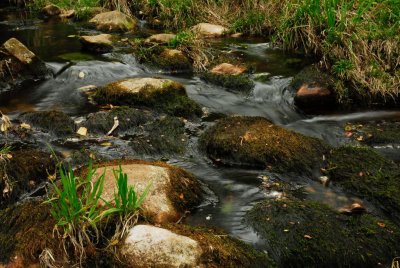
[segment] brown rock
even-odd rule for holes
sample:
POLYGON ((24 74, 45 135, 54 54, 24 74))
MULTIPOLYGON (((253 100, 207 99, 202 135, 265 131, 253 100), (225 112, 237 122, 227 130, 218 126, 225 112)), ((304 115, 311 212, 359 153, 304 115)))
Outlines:
POLYGON ((156 34, 149 37, 144 41, 147 43, 152 43, 167 44, 173 39, 174 39, 176 35, 174 34, 169 34, 164 33, 160 34, 156 34))
POLYGON ((223 63, 214 67, 210 72, 216 74, 223 74, 234 75, 238 75, 243 73, 247 70, 244 67, 227 63, 223 63))
POLYGON ((222 37, 228 30, 227 28, 220 25, 218 25, 207 23, 200 23, 192 27, 192 29, 196 32, 197 32, 204 37, 210 37, 208 38, 215 37, 222 37))
MULTIPOLYGON (((190 210, 201 201, 202 191, 198 182, 193 176, 181 169, 167 165, 161 162, 148 162, 135 160, 124 161, 121 166, 123 172, 127 174, 129 185, 134 185, 137 196, 141 195, 148 185, 152 185, 141 207, 147 217, 157 223, 171 222, 175 222, 183 216, 186 210, 190 210)), ((100 175, 106 167, 104 190, 101 197, 106 200, 112 200, 114 197, 114 193, 116 186, 116 181, 114 177, 113 170, 119 170, 118 162, 98 164, 97 174, 100 175)))
POLYGON ((58 6, 51 4, 49 4, 42 8, 41 13, 44 17, 53 17, 57 16, 61 14, 61 10, 58 6))
POLYGON ((366 210, 364 206, 361 204, 356 202, 352 204, 351 205, 345 206, 339 209, 339 212, 343 214, 347 214, 349 215, 356 214, 360 214, 365 212, 366 210))
POLYGON ((102 53, 106 53, 111 51, 113 47, 112 44, 112 35, 108 34, 99 34, 101 35, 89 36, 82 36, 80 37, 80 41, 83 46, 83 49, 93 52, 102 53))
POLYGON ((94 24, 98 30, 107 31, 130 31, 136 28, 138 23, 136 19, 131 18, 124 14, 118 11, 108 11, 110 12, 106 12, 98 14, 88 22, 94 24))

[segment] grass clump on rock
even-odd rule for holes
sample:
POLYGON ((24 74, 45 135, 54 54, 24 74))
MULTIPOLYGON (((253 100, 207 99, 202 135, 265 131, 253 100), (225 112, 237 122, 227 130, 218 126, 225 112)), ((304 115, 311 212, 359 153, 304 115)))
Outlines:
POLYGON ((396 225, 368 214, 348 216, 339 213, 326 206, 313 201, 285 200, 268 200, 258 204, 246 214, 246 220, 266 241, 267 249, 271 257, 275 260, 279 267, 375 267, 380 265, 389 266, 393 258, 400 254, 400 246, 398 242, 400 238, 400 230, 396 225))
POLYGON ((200 106, 187 96, 184 86, 172 80, 156 78, 131 78, 131 79, 114 82, 98 89, 93 98, 100 104, 106 104, 149 107, 159 111, 164 112, 170 115, 186 117, 196 116, 200 116, 202 112, 200 106))
POLYGON ((226 88, 233 91, 248 93, 249 92, 253 89, 255 84, 254 83, 247 75, 243 74, 234 75, 228 74, 216 74, 211 72, 207 72, 203 74, 202 73, 201 78, 207 82, 226 88))
POLYGON ((212 160, 228 165, 234 165, 261 168, 269 168, 277 172, 293 172, 310 174, 328 147, 320 140, 302 135, 275 125, 266 119, 261 117, 241 117, 231 117, 220 120, 203 134, 200 140, 201 146, 212 160))
POLYGON ((327 158, 328 162, 327 173, 331 180, 352 193, 371 200, 395 219, 397 223, 400 223, 400 169, 397 165, 376 152, 372 149, 364 147, 358 147, 346 146, 332 150, 331 154, 327 158))

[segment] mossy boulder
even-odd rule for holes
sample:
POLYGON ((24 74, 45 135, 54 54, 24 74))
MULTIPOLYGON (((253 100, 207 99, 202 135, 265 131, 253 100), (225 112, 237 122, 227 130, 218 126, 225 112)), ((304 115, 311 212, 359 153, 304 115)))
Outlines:
POLYGON ((134 53, 138 61, 142 64, 146 64, 150 66, 155 68, 160 69, 165 72, 172 73, 190 73, 193 71, 192 64, 189 59, 182 51, 175 49, 167 48, 161 45, 148 46, 146 42, 137 44, 134 48, 134 53))
MULTIPOLYGON (((128 178, 128 184, 135 186, 136 195, 140 196, 148 185, 150 185, 150 189, 141 207, 144 215, 149 221, 158 223, 167 222, 175 222, 181 218, 185 213, 185 211, 190 211, 202 201, 203 191, 200 184, 193 175, 180 168, 168 165, 163 162, 150 162, 138 160, 114 160, 116 161, 104 162, 94 165, 97 169, 97 174, 100 175, 106 167, 104 191, 103 189, 102 197, 106 200, 113 200, 116 185, 116 181, 114 177, 113 170, 118 170, 120 164, 123 172, 127 174, 128 178)), ((86 169, 81 169, 80 174, 85 175, 86 169)))
POLYGON ((207 23, 200 23, 192 27, 192 31, 193 31, 199 34, 204 37, 209 38, 221 37, 225 35, 229 30, 226 27, 219 25, 207 23))
POLYGON ((353 194, 366 198, 372 202, 384 211, 400 225, 400 170, 399 166, 384 157, 372 149, 364 147, 359 147, 345 146, 333 150, 327 157, 328 163, 326 171, 331 180, 353 194))
POLYGON ((145 43, 153 43, 166 45, 170 43, 176 36, 175 34, 163 33, 159 34, 155 34, 150 36, 151 37, 146 38, 145 43))
POLYGON ((197 115, 197 116, 201 115, 201 110, 200 106, 189 98, 186 93, 184 86, 174 81, 168 79, 154 78, 133 78, 111 83, 98 89, 92 98, 100 104, 126 105, 131 106, 143 106, 153 108, 157 110, 171 115, 187 117, 197 115))
POLYGON ((278 172, 292 172, 310 174, 322 158, 323 153, 327 151, 328 146, 318 139, 306 136, 283 128, 275 125, 266 119, 261 117, 241 117, 231 117, 220 120, 213 126, 204 132, 200 140, 201 146, 212 160, 227 165, 255 167, 256 168, 269 168, 273 171, 278 172))
POLYGON ((162 227, 182 236, 188 237, 198 242, 202 251, 200 258, 200 267, 257 267, 264 267, 268 268, 272 267, 276 267, 275 262, 263 253, 258 251, 251 246, 239 240, 228 235, 223 231, 218 229, 207 227, 193 227, 181 224, 164 224, 162 227))
POLYGON ((47 132, 54 135, 61 136, 72 135, 75 131, 75 124, 73 120, 66 114, 60 111, 39 111, 37 112, 29 112, 24 114, 19 117, 20 121, 30 124, 34 127, 42 131, 47 132))
POLYGON ((127 107, 125 105, 120 107, 116 107, 109 111, 102 111, 90 114, 88 116, 86 121, 81 124, 88 129, 89 133, 107 134, 113 126, 116 117, 118 121, 118 127, 113 131, 112 135, 119 135, 124 133, 146 123, 152 119, 150 112, 145 111, 127 107))
POLYGON ((32 200, 15 205, 0 211, 0 264, 11 265, 6 267, 30 267, 29 265, 33 264, 38 266, 39 262, 39 256, 45 248, 52 249, 54 254, 58 251, 62 250, 59 240, 53 237, 53 230, 55 222, 50 214, 50 204, 43 204, 43 200, 39 199, 37 200, 32 200))
POLYGON ((137 19, 128 16, 118 11, 108 11, 110 12, 105 12, 98 14, 88 22, 95 25, 98 30, 106 31, 110 32, 115 31, 122 31, 122 32, 134 30, 138 25, 137 19))
POLYGON ((334 91, 335 88, 334 81, 328 74, 324 73, 316 66, 312 65, 301 70, 293 79, 290 85, 291 89, 296 92, 294 99, 295 105, 304 111, 308 113, 315 113, 323 109, 333 108, 336 101, 336 97, 334 91))
POLYGON ((268 200, 258 204, 246 214, 246 222, 250 224, 266 242, 267 251, 280 267, 377 267, 381 265, 388 267, 393 259, 400 254, 400 231, 397 226, 389 222, 368 214, 349 216, 341 214, 326 206, 313 201, 285 200, 268 200))
POLYGON ((38 187, 40 183, 47 180, 49 174, 54 174, 56 165, 55 161, 49 152, 45 152, 34 149, 24 148, 22 149, 12 150, 0 158, 0 192, 2 193, 0 196, 0 207, 4 207, 4 206, 14 202, 24 193, 32 191, 38 187))
POLYGON ((148 124, 143 126, 143 133, 137 135, 131 140, 130 144, 137 154, 148 156, 149 155, 161 155, 166 157, 173 154, 180 154, 184 153, 189 139, 185 133, 185 124, 181 119, 174 117, 167 116, 167 117, 160 118, 148 124))
POLYGON ((253 81, 245 74, 227 74, 214 72, 207 72, 205 73, 200 75, 200 78, 209 83, 226 88, 226 89, 238 92, 248 93, 253 89, 255 85, 253 81))
POLYGON ((85 36, 81 36, 79 39, 82 45, 82 48, 85 50, 96 53, 106 53, 112 51, 113 47, 113 36, 109 34, 98 34, 100 35, 85 36))
POLYGON ((0 48, 0 83, 7 85, 12 85, 20 81, 28 79, 42 79, 51 73, 42 60, 38 57, 23 44, 15 38, 9 38, 0 48))

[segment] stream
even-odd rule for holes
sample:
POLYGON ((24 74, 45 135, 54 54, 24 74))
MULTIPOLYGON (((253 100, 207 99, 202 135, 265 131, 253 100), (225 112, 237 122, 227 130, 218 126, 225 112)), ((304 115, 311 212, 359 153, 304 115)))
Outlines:
MULTIPOLYGON (((255 84, 253 91, 248 94, 236 93, 205 82, 195 75, 168 75, 148 68, 138 63, 128 49, 122 45, 112 52, 101 56, 82 53, 79 41, 74 36, 100 33, 71 22, 43 21, 31 17, 30 13, 6 8, 0 9, 0 44, 14 36, 46 62, 56 75, 52 78, 45 81, 22 86, 12 91, 0 91, 0 110, 12 119, 27 111, 61 110, 76 120, 83 116, 98 110, 78 88, 89 85, 101 86, 111 82, 126 78, 159 76, 175 80, 185 85, 189 97, 201 105, 208 114, 218 116, 222 114, 229 115, 263 116, 276 124, 303 134, 320 138, 334 146, 345 144, 351 142, 344 134, 344 125, 349 122, 366 122, 380 120, 400 120, 400 111, 356 111, 352 113, 332 112, 323 115, 311 116, 303 114, 293 105, 293 93, 286 89, 293 77, 311 61, 299 55, 289 55, 264 40, 254 39, 226 39, 213 41, 212 46, 237 56, 245 63, 254 66, 255 71, 252 75, 252 80, 262 75, 263 79, 254 80, 255 84), (70 61, 71 55, 80 56, 80 61, 70 61)), ((191 135, 188 147, 185 155, 168 158, 168 163, 181 167, 191 172, 207 186, 208 196, 205 202, 193 213, 186 218, 184 222, 194 225, 204 225, 220 227, 230 234, 252 244, 258 248, 263 249, 263 242, 252 229, 242 222, 244 214, 257 202, 267 197, 274 198, 279 192, 268 191, 260 187, 262 177, 267 176, 278 181, 290 182, 294 188, 301 188, 306 198, 316 200, 337 208, 350 204, 358 199, 342 192, 334 186, 326 187, 318 182, 318 174, 312 178, 272 174, 266 171, 218 167, 208 160, 204 154, 199 151, 197 145, 198 135, 191 135)), ((99 149, 105 155, 111 158, 128 156, 135 157, 123 140, 114 139, 111 147, 99 149)), ((381 145, 378 149, 383 153, 396 161, 400 161, 400 146, 381 145)), ((70 143, 54 143, 56 149, 67 153, 72 149, 70 143)), ((200 123, 193 123, 195 128, 202 130, 214 123, 207 120, 200 123)), ((363 201, 368 210, 378 212, 370 203, 363 201)), ((162 157, 153 156, 148 159, 161 159, 162 157)))

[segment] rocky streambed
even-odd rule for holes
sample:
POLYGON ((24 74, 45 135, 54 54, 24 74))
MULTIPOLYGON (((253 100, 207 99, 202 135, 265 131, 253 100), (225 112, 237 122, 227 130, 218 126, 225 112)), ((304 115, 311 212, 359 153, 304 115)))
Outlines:
POLYGON ((44 10, 46 20, 37 19, 36 15, 6 6, 0 9, 0 56, 1 68, 0 109, 2 113, 0 139, 0 266, 23 267, 30 265, 67 266, 77 264, 67 259, 53 230, 55 222, 46 203, 58 160, 70 166, 83 177, 90 160, 101 171, 107 167, 104 197, 113 196, 115 185, 111 171, 120 165, 140 194, 151 181, 152 185, 143 205, 139 221, 122 241, 114 241, 112 254, 105 249, 113 229, 105 226, 105 237, 95 249, 87 248, 84 266, 121 267, 387 267, 400 254, 400 152, 399 111, 341 111, 335 102, 332 81, 312 68, 312 59, 285 53, 264 40, 221 36, 226 29, 199 23, 196 30, 215 53, 207 69, 199 72, 190 50, 170 46, 175 34, 149 29, 145 21, 128 19, 122 14, 99 11, 88 24, 68 19, 65 11, 44 10))

